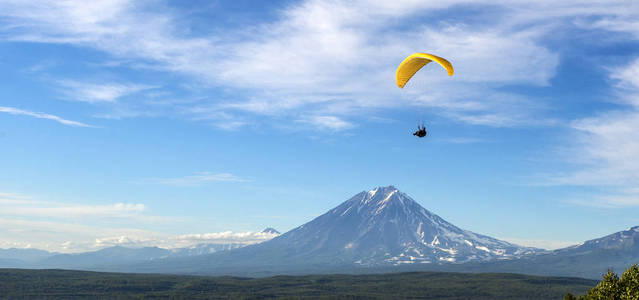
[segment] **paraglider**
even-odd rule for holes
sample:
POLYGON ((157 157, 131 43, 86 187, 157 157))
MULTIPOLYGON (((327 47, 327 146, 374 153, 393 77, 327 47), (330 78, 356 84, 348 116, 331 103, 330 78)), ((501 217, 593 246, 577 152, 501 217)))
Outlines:
POLYGON ((421 126, 421 128, 418 124, 418 131, 416 131, 413 135, 418 137, 421 138, 425 137, 427 134, 427 132, 424 125, 421 126))
MULTIPOLYGON (((414 53, 403 60, 396 70, 396 83, 399 88, 403 88, 412 77, 423 67, 433 61, 445 68, 449 76, 454 75, 454 70, 452 64, 447 60, 441 57, 432 54, 424 53, 414 53)), ((418 130, 412 135, 422 138, 428 135, 423 124, 420 128, 418 124, 418 130)))
POLYGON ((423 67, 427 64, 433 61, 439 64, 446 69, 449 76, 451 76, 454 74, 454 70, 452 64, 447 60, 441 57, 432 54, 424 53, 414 53, 406 58, 402 62, 397 69, 396 74, 396 83, 399 88, 403 88, 406 84, 413 76, 417 72, 423 67))

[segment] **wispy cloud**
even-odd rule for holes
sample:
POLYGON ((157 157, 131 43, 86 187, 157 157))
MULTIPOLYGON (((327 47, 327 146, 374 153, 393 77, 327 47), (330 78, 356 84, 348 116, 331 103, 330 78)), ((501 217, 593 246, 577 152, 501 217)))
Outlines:
MULTIPOLYGON (((286 115, 297 121, 309 115, 333 116, 342 120, 341 128, 363 110, 396 109, 419 105, 432 107, 453 120, 472 124, 504 127, 537 124, 543 117, 543 106, 531 105, 544 99, 523 103, 515 92, 499 99, 493 97, 504 85, 515 84, 543 86, 554 76, 561 56, 543 43, 545 37, 567 27, 593 28, 618 32, 633 30, 637 14, 628 8, 628 1, 580 2, 496 1, 486 15, 479 14, 468 22, 438 12, 476 1, 396 1, 391 4, 377 1, 305 1, 289 6, 273 21, 246 28, 228 28, 228 34, 200 35, 184 32, 172 9, 152 9, 167 3, 120 0, 83 2, 3 2, 1 35, 6 39, 44 43, 59 43, 98 49, 126 62, 123 67, 145 65, 146 69, 181 74, 185 82, 201 84, 204 88, 222 87, 234 97, 222 101, 214 97, 201 100, 199 104, 214 106, 232 116, 238 111, 263 116, 286 115), (424 71, 404 90, 397 89, 392 80, 395 67, 409 53, 426 50, 447 55, 456 67, 456 75, 450 79, 435 67, 424 71), (398 28, 397 20, 414 20, 419 14, 425 22, 398 28), (601 21, 595 25, 584 21, 595 16, 601 21)), ((149 87, 145 86, 108 85, 78 89, 78 100, 93 102, 110 101, 149 87)), ((238 127, 243 121, 233 120, 219 123, 221 128, 238 127)), ((319 128, 326 128, 327 122, 311 122, 319 128)))
POLYGON ((26 195, 0 192, 0 247, 32 247, 52 251, 73 252, 88 251, 116 245, 135 247, 148 246, 157 246, 167 248, 187 247, 202 243, 231 244, 250 244, 264 241, 273 238, 275 234, 248 231, 242 232, 231 231, 177 234, 164 233, 145 229, 150 224, 173 222, 191 222, 192 220, 170 217, 148 215, 149 208, 143 203, 117 203, 93 205, 38 200, 26 195))
POLYGON ((90 83, 71 80, 61 80, 56 82, 62 87, 61 92, 67 99, 74 101, 79 101, 91 103, 106 102, 114 102, 119 98, 145 90, 156 88, 155 86, 134 84, 102 83, 90 83))
POLYGON ((75 221, 70 223, 68 220, 42 220, 36 219, 14 218, 7 217, 0 215, 0 247, 32 247, 51 251, 74 252, 91 250, 96 237, 123 235, 134 237, 152 236, 155 234, 150 231, 118 226, 112 226, 114 227, 89 225, 75 221))
POLYGON ((354 126, 352 123, 345 121, 338 117, 334 116, 309 116, 303 118, 297 121, 300 122, 310 124, 322 129, 326 129, 334 131, 338 131, 348 129, 354 126))
POLYGON ((0 243, 0 247, 4 246, 21 247, 31 246, 47 250, 60 251, 84 251, 97 248, 97 245, 93 245, 96 238, 104 236, 124 235, 131 236, 154 236, 152 232, 136 228, 127 228, 127 226, 139 227, 160 222, 175 221, 177 218, 160 217, 147 214, 148 207, 141 203, 117 203, 92 205, 64 202, 59 202, 40 200, 24 195, 12 193, 0 193, 0 243), (84 241, 81 243, 69 243, 69 241, 84 241))
POLYGON ((163 178, 148 178, 143 180, 143 182, 166 185, 179 186, 198 186, 209 183, 220 182, 246 182, 246 180, 230 173, 221 173, 203 172, 199 172, 194 175, 184 176, 185 177, 163 178))
POLYGON ((138 216, 142 213, 147 210, 146 205, 139 203, 117 203, 102 205, 93 205, 66 203, 37 200, 24 196, 8 193, 2 193, 0 196, 0 216, 38 217, 55 219, 64 218, 124 218, 138 216))
POLYGON ((81 241, 83 240, 68 241, 62 244, 66 251, 73 250, 78 251, 116 246, 133 247, 159 247, 167 249, 190 247, 200 244, 224 244, 247 245, 258 243, 269 240, 277 236, 277 234, 258 232, 238 232, 227 231, 223 232, 203 233, 197 233, 177 235, 170 235, 154 233, 152 234, 138 234, 129 236, 125 235, 111 236, 102 236, 91 240, 81 241))
POLYGON ((564 200, 565 203, 575 205, 600 209, 615 209, 634 206, 639 206, 639 190, 631 187, 618 187, 602 186, 599 191, 595 191, 579 197, 574 197, 564 200))
POLYGON ((6 209, 4 215, 15 215, 35 217, 45 217, 53 218, 65 216, 64 218, 73 217, 114 217, 123 218, 130 217, 146 210, 146 206, 143 204, 121 203, 114 203, 116 204, 104 205, 62 205, 46 207, 24 206, 12 206, 6 209))
MULTIPOLYGON (((255 100, 237 103, 232 107, 250 112, 313 111, 344 118, 351 112, 360 112, 364 108, 399 107, 407 105, 430 106, 452 112, 447 115, 459 121, 498 126, 511 126, 513 122, 503 121, 512 118, 508 108, 516 104, 502 101, 498 104, 491 102, 493 89, 480 88, 490 84, 498 85, 521 82, 544 85, 553 74, 558 61, 557 55, 534 42, 534 38, 542 33, 531 30, 526 33, 511 32, 507 29, 484 28, 478 29, 461 24, 421 26, 403 31, 400 37, 379 31, 384 23, 411 12, 400 10, 389 13, 377 3, 350 3, 307 1, 287 11, 284 18, 266 29, 258 40, 234 45, 236 55, 225 62, 223 78, 232 84, 270 93, 253 95, 255 100), (404 92, 394 86, 392 71, 403 57, 424 44, 428 45, 431 52, 448 54, 459 67, 454 81, 437 73, 438 69, 428 70, 418 76, 404 92), (481 104, 469 110, 467 103, 473 99, 481 99, 481 104), (470 96, 468 92, 478 87, 485 92, 470 96), (474 115, 485 115, 488 111, 497 116, 480 119, 474 115), (501 59, 502 55, 510 57, 507 63, 501 59)), ((524 115, 531 111, 531 106, 517 111, 524 115)), ((313 122, 321 128, 326 126, 327 122, 313 122)), ((427 9, 414 4, 416 12, 427 9)))
POLYGON ((222 232, 197 234, 188 234, 180 235, 169 238, 177 243, 177 245, 191 245, 203 243, 218 243, 222 244, 237 243, 251 244, 261 242, 270 239, 278 235, 273 233, 257 232, 253 232, 249 231, 245 232, 239 232, 226 231, 222 232))
POLYGON ((468 137, 452 137, 454 138, 449 138, 441 139, 442 142, 454 144, 469 144, 484 143, 488 142, 488 140, 480 138, 468 137))
POLYGON ((168 234, 134 228, 97 226, 59 221, 52 221, 13 219, 0 216, 0 248, 14 247, 19 248, 33 248, 66 253, 92 251, 112 246, 143 247, 155 246, 170 249, 194 246, 198 244, 236 244, 247 245, 262 242, 274 238, 277 234, 247 231, 243 232, 234 232, 230 231, 206 233, 168 234))
POLYGON ((14 115, 20 115, 33 117, 42 119, 46 119, 55 121, 64 125, 78 127, 95 127, 90 125, 83 123, 75 121, 64 119, 60 117, 46 113, 36 112, 26 110, 10 107, 0 107, 0 112, 8 113, 14 115))
POLYGON ((561 149, 560 153, 565 160, 571 164, 574 168, 561 174, 551 174, 544 178, 547 184, 558 185, 589 186, 596 187, 601 190, 593 196, 571 202, 577 204, 605 207, 639 206, 639 159, 639 130, 639 82, 637 78, 639 71, 639 58, 619 69, 611 70, 611 78, 617 81, 617 91, 618 99, 612 100, 624 108, 601 113, 595 116, 576 120, 570 124, 573 134, 568 145, 561 149))
MULTIPOLYGON (((611 74, 611 78, 618 80, 620 88, 624 89, 626 92, 635 97, 639 94, 639 58, 637 58, 629 64, 621 68, 613 69, 611 74)), ((639 40, 639 23, 636 28, 637 34, 637 40, 639 40)), ((639 102, 631 101, 635 99, 630 99, 632 104, 639 106, 639 102)))

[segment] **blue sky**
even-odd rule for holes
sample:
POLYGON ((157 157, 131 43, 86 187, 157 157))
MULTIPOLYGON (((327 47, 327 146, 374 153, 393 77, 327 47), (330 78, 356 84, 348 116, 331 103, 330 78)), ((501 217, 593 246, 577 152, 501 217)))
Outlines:
POLYGON ((360 191, 393 184, 428 209, 461 228, 527 245, 553 249, 639 225, 639 44, 639 5, 634 1, 493 1, 490 6, 476 1, 191 1, 186 5, 180 1, 0 1, 0 188, 0 248, 28 246, 68 252, 89 250, 112 245, 159 245, 171 248, 200 242, 256 242, 270 237, 257 232, 270 225, 284 232, 312 219, 360 191), (400 61, 413 52, 431 52, 451 60, 457 73, 449 78, 441 67, 431 64, 418 73, 404 89, 396 88, 393 74, 400 61), (427 124, 429 137, 418 140, 410 134, 421 121, 427 124))

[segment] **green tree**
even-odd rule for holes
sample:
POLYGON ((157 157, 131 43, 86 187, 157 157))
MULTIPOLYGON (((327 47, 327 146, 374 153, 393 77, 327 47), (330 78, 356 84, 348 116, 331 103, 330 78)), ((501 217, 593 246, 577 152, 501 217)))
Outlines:
MULTIPOLYGON (((603 280, 596 286, 590 290, 587 294, 578 298, 580 300, 639 300, 639 268, 637 264, 627 268, 620 278, 610 270, 603 276, 603 280)), ((575 299, 573 295, 569 294, 565 294, 564 300, 571 299, 575 299)))
POLYGON ((589 291, 588 296, 591 296, 593 300, 620 300, 621 289, 619 283, 619 277, 609 269, 606 274, 603 276, 603 280, 594 288, 589 291))
POLYGON ((619 283, 621 290, 621 295, 620 299, 625 300, 639 300, 639 268, 637 263, 629 268, 623 273, 619 283))

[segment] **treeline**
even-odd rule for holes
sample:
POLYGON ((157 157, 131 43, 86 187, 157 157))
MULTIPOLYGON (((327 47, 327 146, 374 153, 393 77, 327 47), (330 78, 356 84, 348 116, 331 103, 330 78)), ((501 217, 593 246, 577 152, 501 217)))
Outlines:
POLYGON ((425 272, 357 275, 330 275, 280 276, 261 278, 216 277, 86 272, 82 271, 44 270, 0 269, 0 299, 204 299, 403 299, 561 299, 565 293, 582 294, 595 285, 598 281, 578 278, 530 276, 514 274, 481 274, 425 272))

